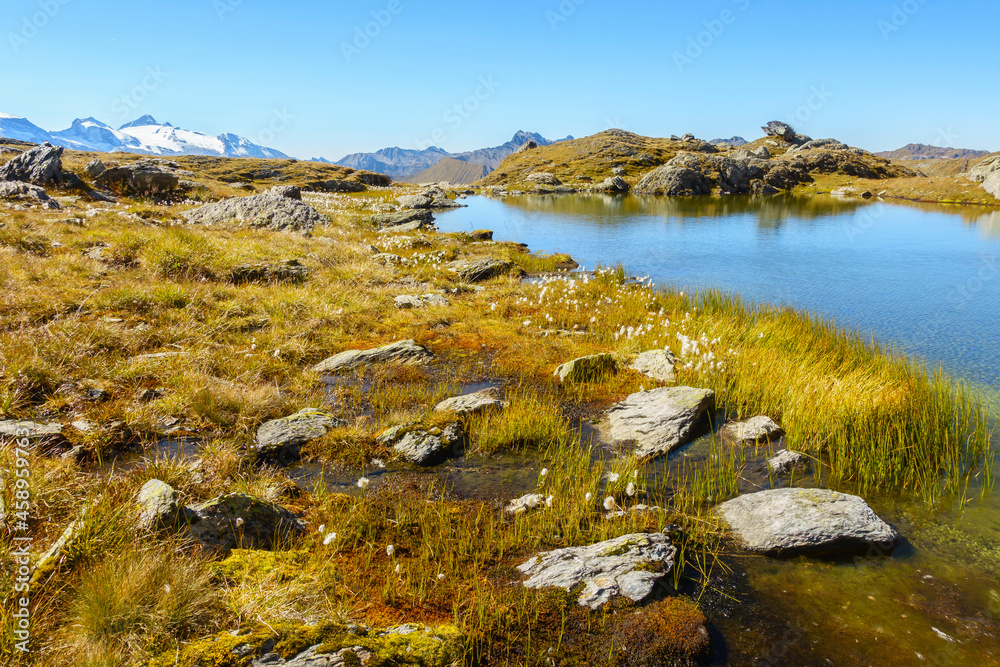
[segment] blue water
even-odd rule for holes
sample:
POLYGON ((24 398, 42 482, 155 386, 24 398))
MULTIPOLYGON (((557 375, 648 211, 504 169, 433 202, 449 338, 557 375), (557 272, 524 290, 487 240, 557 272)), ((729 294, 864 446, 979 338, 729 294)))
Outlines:
POLYGON ((469 207, 436 215, 439 229, 449 232, 491 228, 495 239, 526 242, 534 252, 566 252, 587 268, 623 262, 630 273, 683 289, 713 286, 755 302, 788 305, 817 314, 973 382, 1000 388, 1000 211, 985 208, 876 202, 828 197, 739 197, 643 198, 628 196, 512 196, 502 200, 475 196, 466 200, 469 207))

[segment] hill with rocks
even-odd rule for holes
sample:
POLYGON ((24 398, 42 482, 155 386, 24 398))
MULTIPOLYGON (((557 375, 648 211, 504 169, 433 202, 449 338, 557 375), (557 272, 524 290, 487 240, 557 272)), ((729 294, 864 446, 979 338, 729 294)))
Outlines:
POLYGON ((492 170, 489 166, 481 164, 450 158, 445 158, 433 166, 407 178, 407 182, 418 183, 430 183, 445 182, 465 185, 473 183, 489 174, 492 170))
POLYGON ((915 143, 911 143, 899 149, 873 153, 877 156, 895 160, 968 159, 982 158, 988 155, 990 151, 982 150, 942 147, 915 143))

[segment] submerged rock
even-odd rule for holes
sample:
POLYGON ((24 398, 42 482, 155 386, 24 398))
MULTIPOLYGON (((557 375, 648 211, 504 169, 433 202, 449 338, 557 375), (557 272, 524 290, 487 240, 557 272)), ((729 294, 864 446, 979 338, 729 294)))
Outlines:
POLYGON ((859 497, 823 489, 783 488, 767 490, 740 496, 719 505, 718 512, 750 550, 772 555, 833 555, 871 550, 890 552, 900 541, 900 535, 877 516, 864 500, 859 497))
POLYGON ((330 224, 329 219, 311 206, 301 201, 301 194, 299 188, 292 186, 278 186, 262 194, 243 197, 228 198, 216 203, 205 204, 184 214, 189 223, 210 225, 231 223, 275 231, 310 232, 315 226, 330 224))
POLYGON ((767 416, 756 416, 747 420, 727 423, 720 430, 720 435, 724 438, 742 445, 773 442, 779 439, 783 434, 781 427, 767 416))
POLYGON ((677 358, 668 350, 651 350, 640 354, 631 362, 628 368, 661 382, 673 382, 676 378, 676 371, 675 367, 678 362, 677 358))
POLYGON ((314 366, 312 370, 317 373, 328 375, 351 370, 364 366, 389 362, 409 364, 425 363, 435 356, 426 348, 418 344, 413 340, 403 340, 388 345, 366 350, 350 350, 342 352, 327 359, 314 366))
POLYGON ((810 458, 806 455, 802 453, 790 450, 781 450, 772 457, 767 462, 768 467, 773 474, 786 474, 798 466, 803 466, 808 465, 810 458))
POLYGON ((714 407, 714 391, 685 387, 666 387, 633 394, 612 408, 608 414, 611 436, 617 441, 625 442, 634 441, 638 446, 634 455, 641 460, 666 454, 688 442, 703 416, 714 407))
POLYGON ((638 603, 647 598, 663 581, 673 568, 676 550, 668 536, 661 533, 646 534, 637 533, 582 547, 570 547, 542 553, 530 559, 517 568, 529 578, 522 583, 527 588, 559 587, 569 591, 580 584, 584 586, 578 598, 579 605, 597 609, 620 595, 638 603))
POLYGON ((500 390, 494 387, 490 387, 474 393, 453 397, 442 401, 436 405, 435 412, 449 412, 461 415, 477 414, 495 409, 501 410, 507 407, 508 403, 500 398, 500 390))
POLYGON ((460 260, 449 263, 446 268, 458 275, 462 279, 469 282, 480 282, 507 275, 513 274, 520 277, 525 275, 524 271, 511 262, 494 258, 480 258, 471 260, 460 260))
POLYGON ((605 353, 576 358, 557 367, 554 374, 561 383, 570 382, 584 382, 596 380, 619 371, 619 362, 616 355, 605 353))
POLYGON ((304 526, 288 509, 261 499, 242 493, 234 493, 219 497, 202 504, 190 508, 190 535, 209 549, 227 552, 235 548, 258 549, 270 549, 289 539, 294 535, 304 532, 304 526))
POLYGON ((343 425, 345 422, 322 410, 307 408, 295 414, 284 418, 269 421, 261 425, 256 434, 255 447, 257 452, 267 458, 282 461, 290 461, 298 458, 302 447, 309 442, 322 437, 331 429, 343 425))

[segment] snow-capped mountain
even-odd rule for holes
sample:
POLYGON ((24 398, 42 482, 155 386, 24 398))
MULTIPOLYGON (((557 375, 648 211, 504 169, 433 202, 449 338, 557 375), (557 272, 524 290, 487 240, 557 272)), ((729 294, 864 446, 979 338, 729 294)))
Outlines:
POLYGON ((248 139, 231 133, 225 133, 215 137, 199 132, 178 128, 168 123, 159 123, 151 116, 145 115, 116 129, 94 118, 76 119, 69 128, 56 132, 47 132, 26 119, 6 114, 0 114, 0 136, 38 143, 46 141, 75 150, 105 152, 123 152, 160 155, 197 155, 288 159, 287 155, 278 150, 257 145, 248 139))

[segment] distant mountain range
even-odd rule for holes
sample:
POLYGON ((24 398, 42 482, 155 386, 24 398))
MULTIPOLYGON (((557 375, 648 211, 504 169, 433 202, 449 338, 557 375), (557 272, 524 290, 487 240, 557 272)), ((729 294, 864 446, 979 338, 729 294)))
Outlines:
MULTIPOLYGON (((515 152, 528 142, 533 141, 539 146, 554 144, 539 134, 522 131, 518 131, 511 140, 499 146, 454 154, 434 146, 422 150, 406 149, 395 147, 381 149, 373 153, 355 153, 346 156, 333 164, 386 174, 397 180, 406 181, 446 159, 461 161, 486 168, 488 173, 497 167, 508 156, 515 152)), ((572 140, 572 136, 558 141, 572 140)), ((318 161, 327 161, 319 157, 318 161)))
POLYGON ((960 149, 948 147, 940 147, 922 144, 909 144, 897 150, 873 153, 877 156, 890 159, 903 160, 944 159, 974 159, 988 155, 991 151, 968 149, 960 149))
POLYGON ((122 152, 157 155, 206 155, 210 156, 287 159, 289 156, 275 149, 259 146, 246 138, 226 132, 215 137, 204 133, 177 128, 168 123, 159 123, 151 116, 145 115, 116 129, 93 118, 75 119, 70 128, 55 132, 48 132, 24 118, 0 113, 0 136, 35 143, 47 142, 75 150, 103 152, 122 152))
POLYGON ((461 160, 449 157, 445 157, 433 166, 407 178, 411 183, 433 183, 446 182, 458 185, 465 185, 473 183, 489 174, 493 169, 485 165, 461 160))

